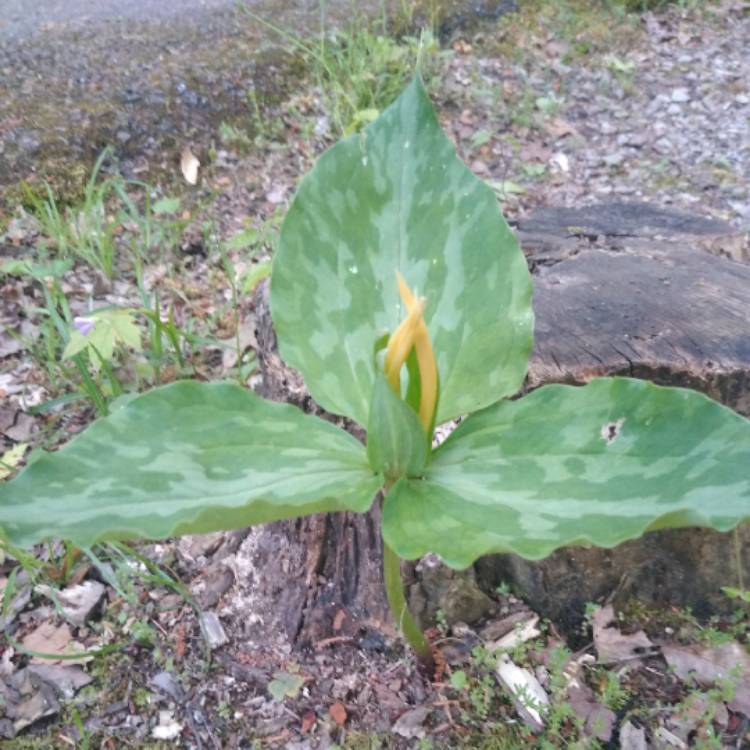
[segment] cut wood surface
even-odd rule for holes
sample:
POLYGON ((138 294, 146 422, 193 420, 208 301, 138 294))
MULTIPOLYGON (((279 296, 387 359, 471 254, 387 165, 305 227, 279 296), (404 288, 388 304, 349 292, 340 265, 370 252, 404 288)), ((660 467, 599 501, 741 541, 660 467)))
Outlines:
POLYGON ((520 237, 535 273, 535 344, 528 381, 532 387, 548 382, 585 382, 596 376, 618 374, 653 380, 658 383, 696 388, 744 414, 750 414, 750 265, 715 254, 724 246, 738 250, 748 239, 722 222, 631 204, 616 204, 585 209, 544 209, 520 224, 520 237), (643 221, 636 218, 642 209, 643 221))

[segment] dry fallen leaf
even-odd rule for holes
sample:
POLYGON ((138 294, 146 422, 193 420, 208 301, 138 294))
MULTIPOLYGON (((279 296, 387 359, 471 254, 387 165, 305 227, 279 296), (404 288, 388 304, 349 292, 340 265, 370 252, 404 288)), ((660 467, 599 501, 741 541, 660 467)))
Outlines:
POLYGON ((343 609, 339 609, 336 613, 333 620, 333 632, 339 632, 343 625, 347 615, 346 611, 343 609))
POLYGON ((198 158, 191 151, 190 147, 186 146, 182 151, 180 164, 182 173, 186 181, 191 185, 196 185, 198 178, 198 172, 200 165, 198 158))
POLYGON ((404 738, 421 738, 425 736, 426 731, 423 725, 432 710, 426 706, 418 706, 402 714, 392 727, 392 732, 404 738))
POLYGON ((329 709, 329 713, 331 717, 336 723, 339 726, 343 726, 347 719, 347 714, 346 710, 344 706, 341 702, 335 702, 329 709))
MULTIPOLYGON (((68 625, 64 624, 57 627, 51 622, 44 622, 22 640, 22 645, 29 651, 50 655, 68 656, 85 650, 81 644, 72 640, 72 635, 68 625)), ((51 659, 34 656, 31 663, 56 664, 82 664, 90 661, 92 657, 82 657, 78 659, 51 659)))
POLYGON ((734 641, 714 648, 695 646, 686 647, 666 645, 662 647, 662 652, 668 664, 681 679, 693 679, 700 685, 708 687, 719 681, 731 681, 735 684, 734 697, 728 704, 729 708, 750 717, 750 657, 743 647, 734 641))
POLYGON ((650 655, 655 649, 654 645, 642 630, 629 634, 623 634, 617 626, 614 610, 610 604, 596 611, 593 617, 593 638, 599 662, 617 662, 642 656, 650 655))
POLYGON ((553 119, 546 124, 546 130, 552 138, 556 140, 569 135, 578 135, 578 132, 574 125, 563 119, 558 117, 553 119))
POLYGON ((316 717, 315 712, 309 711, 303 714, 301 722, 300 733, 304 735, 305 734, 312 730, 316 722, 316 717))
POLYGON ((587 735, 595 737, 603 742, 609 742, 612 736, 613 728, 617 718, 614 712, 599 703, 595 698, 593 691, 585 685, 580 685, 568 688, 568 700, 573 711, 584 723, 584 730, 587 735))

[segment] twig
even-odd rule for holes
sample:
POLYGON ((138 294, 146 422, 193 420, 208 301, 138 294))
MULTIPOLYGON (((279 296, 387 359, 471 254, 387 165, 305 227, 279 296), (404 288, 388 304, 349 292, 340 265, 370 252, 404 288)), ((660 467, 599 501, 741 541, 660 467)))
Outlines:
POLYGON ((314 648, 316 651, 320 651, 327 647, 338 643, 351 642, 354 640, 352 636, 334 636, 319 641, 314 644, 314 648))

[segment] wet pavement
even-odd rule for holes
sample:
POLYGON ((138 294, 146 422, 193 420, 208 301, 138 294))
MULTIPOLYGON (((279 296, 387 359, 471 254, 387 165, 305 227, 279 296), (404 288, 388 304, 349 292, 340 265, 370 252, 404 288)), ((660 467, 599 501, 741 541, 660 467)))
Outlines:
MULTIPOLYGON (((305 73, 301 61, 287 50, 281 38, 242 11, 234 0, 40 0, 0 0, 0 215, 20 199, 22 182, 37 185, 49 180, 60 193, 76 193, 100 151, 111 145, 117 167, 125 176, 151 180, 166 172, 174 173, 180 150, 186 145, 207 158, 223 122, 251 135, 258 104, 279 99, 305 73)), ((318 0, 254 0, 249 4, 254 12, 272 20, 279 28, 303 35, 317 31, 320 17, 318 0)), ((351 6, 350 0, 327 0, 326 11, 333 25, 337 13, 351 6)))
POLYGON ((27 0, 4 0, 0 5, 0 39, 20 41, 52 28, 59 30, 84 27, 88 25, 115 20, 148 21, 190 17, 197 18, 208 12, 230 9, 236 6, 235 0, 151 0, 76 0, 37 0, 32 3, 27 0))

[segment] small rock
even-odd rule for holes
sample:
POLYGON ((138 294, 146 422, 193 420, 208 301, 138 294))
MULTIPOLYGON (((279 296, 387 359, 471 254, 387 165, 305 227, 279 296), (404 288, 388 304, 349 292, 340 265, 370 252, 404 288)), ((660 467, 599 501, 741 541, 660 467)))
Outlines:
POLYGON ((36 426, 34 418, 25 413, 21 413, 16 416, 15 424, 10 428, 4 431, 6 436, 16 442, 28 442, 36 426))
POLYGON ((154 727, 151 734, 154 739, 169 740, 173 740, 178 738, 182 731, 182 725, 174 719, 173 711, 159 711, 159 724, 154 727))
MULTIPOLYGON (((0 614, 0 630, 4 630, 14 619, 18 613, 23 611, 31 598, 32 589, 29 583, 29 578, 27 573, 23 572, 16 577, 16 590, 14 596, 8 603, 7 610, 4 614, 0 614)), ((1 588, 4 595, 4 585, 1 588)))
POLYGON ((59 704, 53 687, 33 675, 27 668, 13 675, 7 683, 0 681, 0 702, 3 706, 5 717, 13 723, 4 724, 0 729, 5 736, 12 737, 23 729, 46 717, 56 714, 59 710, 59 704))
POLYGON ((285 202, 288 190, 288 186, 283 184, 277 184, 266 195, 267 200, 275 205, 279 205, 285 202))
POLYGON ((611 167, 615 167, 619 166, 623 164, 627 157, 626 153, 622 151, 615 151, 604 156, 604 165, 611 167))
POLYGON ((483 641, 496 641, 522 625, 534 614, 527 610, 523 610, 508 615, 500 619, 493 620, 489 622, 481 629, 480 634, 483 641))
POLYGON ((224 565, 221 565, 210 568, 204 577, 200 579, 202 589, 197 596, 199 604, 204 608, 209 608, 215 606, 234 582, 234 575, 231 569, 224 565))
POLYGON ((32 663, 26 668, 29 673, 38 677, 46 683, 52 686, 60 696, 66 699, 72 699, 77 691, 92 682, 92 678, 80 666, 62 666, 51 664, 36 664, 32 663))
POLYGON ((177 701, 181 701, 184 696, 184 691, 182 687, 171 673, 166 671, 161 671, 151 678, 150 683, 154 688, 177 701))
POLYGON ((655 750, 688 750, 688 745, 675 735, 663 727, 658 727, 654 733, 654 746, 655 750))
POLYGON ((568 156, 565 153, 559 152, 554 154, 550 160, 550 165, 558 170, 563 173, 568 173, 570 170, 570 161, 568 156))
POLYGON ((54 601, 59 601, 64 615, 71 623, 78 627, 83 626, 105 593, 104 585, 96 581, 89 580, 81 584, 68 587, 60 591, 54 591, 50 586, 42 585, 37 586, 36 590, 54 601))
POLYGON ((620 728, 620 746, 621 750, 648 750, 645 729, 636 726, 628 721, 625 721, 620 728))
POLYGON ((201 614, 200 621, 201 630, 211 651, 227 643, 229 639, 216 613, 212 612, 205 612, 201 614))
POLYGON ((746 203, 740 202, 742 201, 729 200, 728 203, 732 210, 741 217, 745 219, 750 219, 750 202, 746 203))
POLYGON ((218 549, 225 536, 224 532, 214 532, 212 533, 186 536, 179 540, 177 544, 177 548, 178 554, 189 562, 194 562, 203 557, 208 557, 218 549))
POLYGON ((628 146, 634 148, 641 148, 646 145, 649 139, 645 132, 640 131, 636 132, 628 133, 618 136, 617 141, 618 145, 623 146, 628 146))
POLYGON ((316 137, 322 137, 327 136, 330 132, 330 120, 327 114, 319 117, 316 121, 314 129, 314 133, 316 137))
POLYGON ((391 731, 405 738, 424 738, 426 731, 423 725, 432 710, 428 707, 424 706, 419 706, 403 714, 394 724, 391 731))
POLYGON ((685 103, 691 100, 690 94, 687 88, 680 87, 673 90, 671 94, 671 101, 675 103, 685 103))

